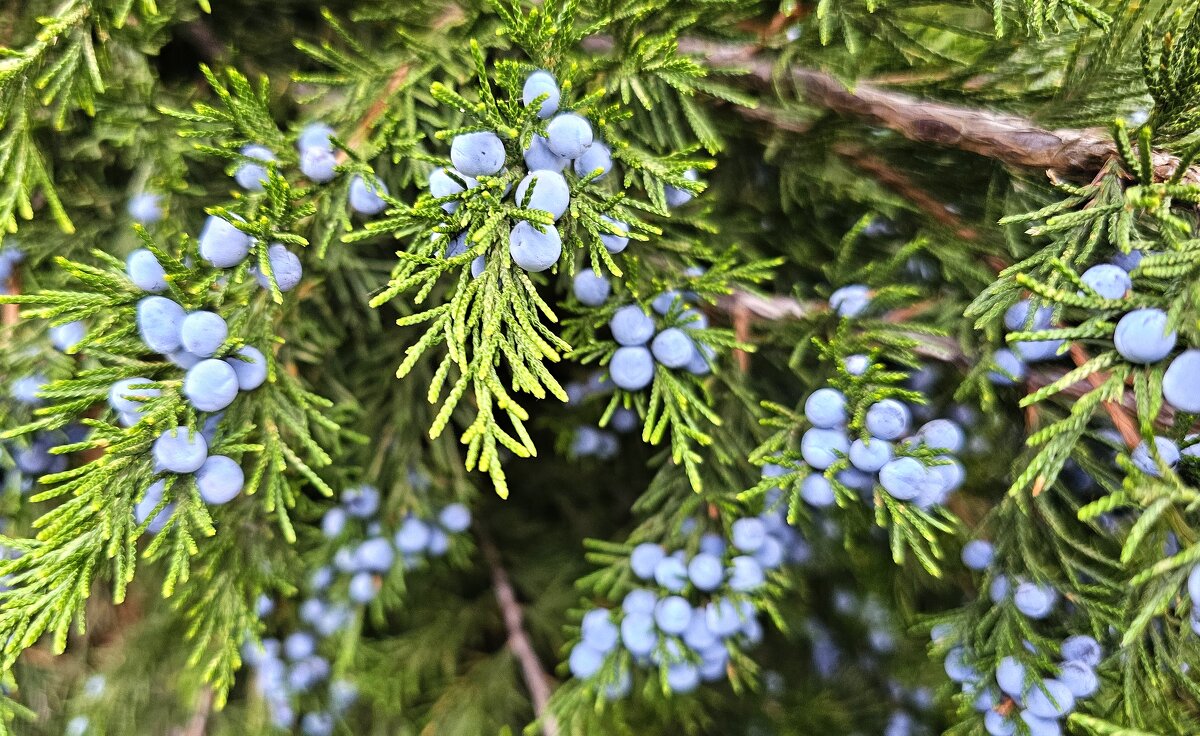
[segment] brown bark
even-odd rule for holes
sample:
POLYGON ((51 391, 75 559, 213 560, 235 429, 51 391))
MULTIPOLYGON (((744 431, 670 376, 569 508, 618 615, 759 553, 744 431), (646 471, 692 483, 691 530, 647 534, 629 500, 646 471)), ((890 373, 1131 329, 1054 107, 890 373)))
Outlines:
MULTIPOLYGON (((892 130, 913 141, 971 152, 1015 167, 1051 171, 1068 178, 1089 181, 1118 152, 1107 131, 1100 129, 1045 129, 1026 117, 924 99, 866 82, 859 82, 852 88, 826 72, 806 67, 779 68, 754 45, 717 42, 694 38, 682 38, 679 43, 680 52, 697 56, 710 66, 743 69, 752 81, 763 87, 779 81, 790 81, 807 101, 839 114, 857 117, 892 130)), ((1179 165, 1179 158, 1166 152, 1153 151, 1152 158, 1156 179, 1167 180, 1179 165)), ((788 129, 796 129, 796 123, 770 109, 757 109, 750 114, 788 129)), ((595 37, 585 40, 585 46, 600 51, 612 48, 611 38, 595 37)), ((1200 167, 1190 167, 1181 181, 1200 185, 1200 167)))

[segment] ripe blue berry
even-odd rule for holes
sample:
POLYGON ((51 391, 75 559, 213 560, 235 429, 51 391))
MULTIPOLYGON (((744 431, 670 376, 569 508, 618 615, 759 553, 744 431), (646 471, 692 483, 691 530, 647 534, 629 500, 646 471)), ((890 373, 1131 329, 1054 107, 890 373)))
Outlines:
POLYGON ((638 588, 627 593, 622 602, 622 610, 627 614, 635 614, 640 613, 650 615, 652 614, 657 603, 658 598, 653 591, 643 588, 638 588))
POLYGON ((215 313, 207 311, 196 311, 187 315, 181 324, 180 333, 182 347, 189 352, 200 357, 210 357, 217 352, 228 336, 228 329, 225 320, 215 313))
POLYGON ((1200 413, 1200 350, 1193 349, 1183 352, 1172 361, 1163 376, 1162 390, 1165 401, 1178 411, 1190 413, 1200 413))
POLYGON ((815 473, 803 478, 800 493, 802 500, 818 508, 824 508, 833 504, 835 500, 835 495, 832 485, 823 475, 815 473))
POLYGON ((213 412, 222 410, 230 405, 238 394, 238 381, 235 371, 226 361, 209 358, 201 361, 187 371, 183 384, 183 393, 195 409, 202 412, 213 412))
POLYGON ((337 159, 335 154, 330 150, 318 147, 310 147, 301 151, 299 165, 301 173, 310 180, 317 183, 325 183, 335 178, 336 174, 337 159))
POLYGON ((114 383, 109 390, 108 399, 110 405, 115 411, 133 413, 140 412, 142 408, 142 401, 155 398, 161 395, 161 390, 147 386, 143 388, 132 388, 136 386, 141 386, 151 383, 150 379, 136 378, 121 379, 114 383))
POLYGON ((845 370, 851 375, 856 376, 860 376, 864 374, 870 366, 870 359, 867 355, 856 354, 847 356, 844 361, 845 370))
POLYGON ((1015 736, 1017 728, 1017 723, 1013 720, 997 711, 989 710, 984 713, 984 725, 986 733, 990 736, 1015 736))
MULTIPOLYGON (((669 208, 676 208, 684 205, 692 200, 694 195, 690 191, 671 185, 664 185, 664 191, 665 199, 669 208)), ((698 173, 694 170, 690 169, 684 172, 683 177, 690 181, 698 181, 698 173)))
POLYGON ((613 229, 617 231, 616 234, 605 233, 601 233, 600 238, 602 244, 610 254, 616 254, 621 252, 628 246, 629 240, 628 233, 630 228, 627 224, 606 215, 602 215, 601 219, 608 223, 613 229))
POLYGON ((347 520, 347 515, 344 509, 335 507, 326 511, 322 518, 321 527, 323 535, 327 538, 333 539, 339 537, 345 528, 347 520))
POLYGON ((593 142, 593 132, 590 123, 580 115, 573 113, 562 113, 554 117, 547 125, 547 136, 549 148, 557 155, 572 159, 579 157, 593 142))
POLYGON ((664 366, 674 369, 685 367, 691 360, 696 350, 695 346, 691 339, 683 330, 676 328, 668 328, 658 333, 654 338, 651 344, 651 350, 654 358, 664 366))
POLYGON ((751 553, 759 549, 762 545, 767 536, 767 530, 762 520, 754 517, 748 517, 735 520, 731 526, 731 538, 733 546, 740 551, 751 553))
POLYGON ((997 385, 1010 386, 1025 379, 1026 373, 1026 366, 1018 356, 1009 349, 999 349, 993 353, 992 360, 998 370, 987 373, 990 380, 997 385))
POLYGON ((409 516, 402 523, 394 537, 395 546, 403 553, 409 555, 417 554, 425 550, 429 544, 431 536, 431 529, 425 522, 415 516, 409 516))
POLYGON ((870 294, 869 287, 861 284, 855 284, 839 288, 833 292, 829 299, 830 306, 842 317, 849 318, 860 316, 870 306, 870 294))
POLYGON ((380 573, 384 573, 391 569, 395 558, 394 550, 390 541, 383 537, 373 537, 362 542, 354 551, 353 564, 357 570, 380 573))
POLYGON ((953 453, 961 452, 965 444, 965 436, 961 427, 956 423, 947 419, 935 419, 922 426, 918 432, 919 439, 924 446, 933 449, 953 453))
POLYGON ((306 632, 294 632, 287 637, 283 643, 283 650, 286 657, 292 661, 297 661, 305 659, 316 653, 316 641, 312 635, 306 632))
MULTIPOLYGON (((138 501, 134 509, 135 520, 139 525, 145 523, 153 511, 162 501, 165 488, 165 481, 159 480, 149 486, 144 493, 142 499, 138 501)), ((167 504, 155 517, 146 530, 155 535, 164 528, 174 508, 174 504, 167 504)))
POLYGON ((313 122, 306 125, 301 131, 297 140, 297 150, 304 151, 310 149, 332 150, 332 143, 330 139, 335 133, 333 128, 323 122, 313 122))
POLYGON ((191 432, 185 427, 180 426, 164 432, 152 445, 152 455, 157 467, 173 473, 188 474, 199 470, 207 458, 207 443, 198 432, 191 432))
MULTIPOLYGON (((473 178, 442 167, 433 170, 429 176, 429 182, 430 194, 434 197, 439 199, 455 195, 472 188, 478 186, 478 182, 473 178)), ((442 203, 441 208, 448 213, 456 212, 460 204, 459 200, 442 203)))
POLYGON ((637 305, 628 305, 618 309, 610 320, 609 326, 615 340, 620 344, 626 346, 644 345, 653 337, 655 330, 654 320, 637 305))
POLYGON ((1055 719, 1063 717, 1074 708, 1074 697, 1065 684, 1056 679, 1044 679, 1040 684, 1031 687, 1025 698, 1025 704, 1027 711, 1038 717, 1046 719, 1055 719))
POLYGON ((513 261, 520 267, 529 272, 540 272, 551 268, 558 260, 562 253, 562 241, 555 226, 545 226, 545 231, 540 231, 537 226, 527 221, 520 221, 511 231, 509 239, 509 251, 513 261))
POLYGON ((1026 667, 1014 656, 1006 656, 999 661, 996 672, 996 679, 1001 691, 1013 698, 1021 698, 1025 690, 1026 667))
MULTIPOLYGON (((299 284, 303 271, 300 259, 280 243, 271 244, 268 250, 268 259, 271 271, 281 292, 289 292, 299 284)), ((270 288, 270 280, 263 272, 257 272, 256 277, 261 287, 265 289, 270 288)))
POLYGON ((570 159, 559 156, 550 150, 547 139, 539 135, 534 135, 528 149, 524 152, 523 156, 527 169, 531 171, 538 170, 547 170, 560 172, 570 163, 570 159))
MULTIPOLYGON (((331 736, 334 732, 334 720, 332 714, 321 712, 308 712, 302 717, 300 725, 303 736, 331 736)), ((354 586, 352 580, 351 589, 353 595, 354 586)))
POLYGON ((707 552, 701 552, 694 556, 689 562, 687 567, 689 579, 696 588, 703 591, 711 591, 719 587, 724 578, 724 567, 718 556, 707 552))
POLYGON ((348 195, 350 207, 356 212, 368 216, 379 214, 387 207, 387 203, 382 197, 388 194, 388 189, 381 179, 375 176, 370 184, 363 180, 361 176, 356 175, 351 181, 348 195))
POLYGON ((968 542, 963 548, 961 555, 962 561, 967 568, 978 571, 982 571, 990 565, 994 555, 994 549, 992 544, 985 540, 976 539, 968 542))
POLYGON ((1042 307, 1037 309, 1030 322, 1030 311, 1032 307, 1032 300, 1024 299, 1011 306, 1006 312, 1004 318, 1004 324, 1009 331, 1035 331, 1047 329, 1051 326, 1054 311, 1049 307, 1042 307))
POLYGON ((681 695, 691 693, 698 687, 700 680, 700 674, 698 668, 690 662, 679 662, 668 666, 666 674, 667 687, 672 693, 681 695))
POLYGON ((858 438, 850 445, 849 458, 854 467, 866 473, 876 473, 888 462, 892 459, 892 444, 883 439, 871 438, 867 441, 858 438))
POLYGON ((451 160, 458 171, 473 177, 496 174, 504 167, 506 152, 503 143, 495 133, 487 131, 457 135, 453 140, 451 146, 451 160))
MULTIPOLYGON (((1144 441, 1131 453, 1131 460, 1138 469, 1150 476, 1157 477, 1161 475, 1157 462, 1151 454, 1148 444, 1144 441)), ((1174 468, 1178 463, 1181 457, 1177 445, 1169 439, 1164 437, 1155 437, 1154 442, 1159 457, 1167 467, 1174 468)))
POLYGON ((236 351, 234 355, 225 359, 234 371, 239 389, 243 391, 250 391, 256 389, 264 383, 268 374, 268 370, 265 356, 256 348, 252 346, 244 346, 236 351))
POLYGON ((688 364, 685 366, 685 370, 694 375, 701 376, 708 375, 711 371, 711 364, 715 357, 716 351, 712 346, 705 344, 697 344, 692 357, 688 364))
POLYGON ((846 402, 845 395, 837 389, 826 387, 817 390, 810 394, 806 400, 804 408, 805 417, 817 428, 830 429, 843 426, 846 421, 846 402))
POLYGON ((140 289, 153 293, 163 292, 167 287, 166 275, 165 271, 152 252, 146 249, 138 249, 130 253, 126 260, 126 272, 131 282, 140 289))
POLYGON ((687 570, 685 564, 679 557, 669 556, 664 558, 655 566, 654 579, 659 585, 671 592, 679 592, 684 588, 687 582, 687 570))
POLYGON ((139 301, 136 308, 139 333, 143 341, 153 351, 165 354, 176 351, 181 347, 180 336, 180 328, 185 316, 183 308, 175 302, 164 297, 150 296, 139 301))
POLYGON ((635 576, 643 580, 653 580, 655 567, 667 555, 660 545, 647 542, 637 545, 632 551, 630 557, 630 566, 635 576))
POLYGON ((695 651, 702 651, 710 648, 718 644, 717 636, 708 628, 704 608, 697 608, 692 611, 691 618, 682 636, 685 645, 695 651))
POLYGON ((48 332, 52 345, 61 352, 68 352, 86 337, 86 329, 82 321, 73 321, 62 325, 51 327, 48 332))
POLYGON ((1098 295, 1107 299, 1122 299, 1132 287, 1132 283, 1126 271, 1118 266, 1110 264, 1100 264, 1087 269, 1081 276, 1081 280, 1098 295))
POLYGON ((648 656, 657 644, 658 638, 652 613, 640 612, 627 613, 620 623, 621 641, 632 656, 638 657, 648 656))
POLYGON ((573 676, 580 679, 585 679, 589 678, 598 672, 604 662, 604 655, 585 642, 580 642, 573 647, 568 658, 568 666, 573 676))
POLYGON ((1083 661, 1069 660, 1061 665, 1058 679, 1075 698, 1084 698, 1092 696, 1099 688, 1099 682, 1094 670, 1083 661))
POLYGON ((1046 585, 1041 585, 1031 582, 1024 582, 1019 585, 1014 594, 1014 604, 1021 613, 1032 619, 1041 619, 1048 615, 1053 609, 1057 600, 1057 594, 1054 589, 1046 585))
POLYGON ((573 292, 577 300, 586 306, 599 306, 606 301, 610 293, 611 288, 609 280, 590 269, 585 269, 576 274, 573 281, 573 292))
POLYGON ((240 465, 227 456, 213 455, 207 458, 196 473, 195 483, 202 500, 211 505, 221 505, 231 500, 240 493, 244 485, 244 474, 240 465))
POLYGON ((865 418, 865 426, 872 436, 887 440, 897 440, 908 430, 911 419, 911 414, 907 406, 901 402, 894 399, 885 399, 871 405, 868 409, 865 418))
POLYGON ((939 480, 931 474, 929 469, 920 461, 911 457, 900 457, 890 461, 883 466, 879 473, 879 481, 884 490, 894 497, 900 500, 912 500, 916 498, 932 483, 940 484, 939 480))
POLYGON ((739 556, 732 559, 729 580, 729 585, 732 590, 740 592, 746 592, 754 590, 762 586, 765 582, 765 576, 762 566, 753 556, 739 556))
POLYGON ((519 206, 531 209, 545 211, 551 214, 552 218, 557 221, 566 212, 570 202, 570 189, 565 179, 558 171, 548 170, 536 170, 526 175, 518 185, 516 191, 516 201, 519 206))
POLYGON ((692 609, 687 600, 680 596, 674 595, 660 600, 655 608, 654 617, 656 624, 662 632, 672 635, 681 635, 689 625, 692 615, 692 609))
POLYGON ((1074 635, 1064 640, 1061 645, 1060 654, 1065 661, 1077 661, 1089 667, 1094 667, 1100 664, 1103 654, 1101 646, 1093 637, 1086 635, 1074 635))
POLYGON ((602 143, 596 141, 586 149, 574 162, 574 170, 577 176, 582 179, 590 175, 598 169, 602 172, 596 177, 595 181, 601 180, 611 171, 613 163, 610 149, 602 143))
POLYGON ((1127 361, 1146 364, 1159 361, 1166 357, 1175 346, 1177 339, 1177 332, 1168 330, 1168 315, 1161 310, 1152 308, 1133 310, 1123 316, 1118 322, 1114 335, 1114 341, 1117 352, 1127 361))
POLYGON ((252 241, 251 237, 240 230, 228 221, 215 215, 210 215, 207 219, 198 239, 198 246, 201 257, 218 268, 230 268, 239 264, 245 259, 251 249, 252 241))
MULTIPOLYGON (((267 178, 267 171, 265 166, 254 163, 244 162, 239 165, 235 172, 234 178, 241 187, 249 191, 262 191, 267 178)), ((276 160, 272 152, 263 146, 259 145, 249 145, 242 148, 240 152, 242 156, 262 162, 272 162, 276 160)))
POLYGON ((1128 253, 1117 252, 1110 261, 1119 268, 1127 272, 1131 272, 1136 269, 1147 254, 1143 251, 1135 250, 1128 253))
POLYGON ((471 512, 464 504, 458 503, 452 503, 443 508, 438 515, 438 521, 444 530, 450 533, 461 533, 465 531, 469 528, 471 521, 471 512))
POLYGON ((533 105, 536 100, 543 95, 548 96, 539 104, 538 118, 547 119, 557 111, 560 100, 560 91, 554 76, 548 72, 540 69, 530 75, 525 81, 522 91, 522 104, 527 107, 533 105))
POLYGON ((964 648, 960 646, 950 649, 944 661, 944 669, 948 677, 953 681, 959 683, 977 682, 980 678, 978 671, 968 662, 967 654, 964 648))
POLYGON ((801 444, 801 454, 807 464, 812 468, 818 470, 823 470, 831 466, 838 460, 839 456, 849 454, 849 441, 844 431, 833 429, 823 429, 813 427, 804 433, 801 444))
POLYGON ((619 630, 611 620, 608 609, 597 608, 590 611, 584 615, 581 624, 581 632, 582 640, 597 651, 606 654, 615 646, 619 637, 619 630))
POLYGON ((371 517, 377 512, 380 501, 379 491, 373 487, 365 484, 347 489, 342 493, 341 502, 351 516, 362 519, 371 517))
POLYGON ((159 222, 163 216, 163 212, 161 208, 161 195, 152 193, 143 192, 133 196, 127 204, 127 212, 134 221, 143 225, 149 225, 159 222))

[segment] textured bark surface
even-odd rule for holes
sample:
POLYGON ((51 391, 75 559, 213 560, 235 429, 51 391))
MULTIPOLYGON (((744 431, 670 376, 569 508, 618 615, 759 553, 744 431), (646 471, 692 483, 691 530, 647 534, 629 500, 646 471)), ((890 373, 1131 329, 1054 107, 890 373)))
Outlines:
MULTIPOLYGON (((1053 171, 1062 177, 1090 181, 1118 151, 1107 131, 1100 129, 1046 129, 1026 118, 993 111, 935 102, 861 81, 850 90, 842 81, 822 71, 805 67, 778 68, 753 45, 718 43, 686 37, 679 42, 680 51, 702 57, 710 66, 743 68, 760 85, 790 80, 808 101, 840 114, 855 116, 894 131, 915 142, 943 146, 971 152, 1016 167, 1053 171)), ((1157 150, 1151 156, 1157 179, 1168 179, 1179 165, 1179 158, 1157 150)), ((609 38, 587 38, 585 45, 600 50, 612 47, 609 38)), ((1200 168, 1191 167, 1183 178, 1184 183, 1200 184, 1200 168)), ((759 110, 753 116, 779 123, 769 111, 759 110)))

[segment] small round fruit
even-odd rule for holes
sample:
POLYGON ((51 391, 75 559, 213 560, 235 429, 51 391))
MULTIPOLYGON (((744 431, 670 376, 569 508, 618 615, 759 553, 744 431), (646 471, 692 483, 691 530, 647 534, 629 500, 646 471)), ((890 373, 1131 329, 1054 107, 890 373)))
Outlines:
POLYGON ((230 365, 236 375, 239 391, 251 391, 262 385, 268 377, 268 369, 266 359, 262 352, 252 346, 243 346, 237 350, 234 356, 226 358, 225 362, 230 365))
POLYGON ((201 467, 207 458, 207 443, 199 432, 191 432, 185 427, 180 426, 164 432, 152 445, 152 454, 156 465, 166 471, 183 474, 193 473, 201 467))
POLYGON ((207 458, 196 473, 195 483, 202 500, 211 505, 222 505, 236 497, 241 491, 244 485, 244 474, 240 465, 230 458, 222 455, 212 455, 207 458))
POLYGON ((805 417, 811 422, 813 426, 825 429, 831 429, 845 425, 846 419, 846 399, 844 393, 834 388, 827 387, 816 390, 806 398, 804 409, 805 417))
POLYGON ((140 289, 153 293, 158 293, 167 289, 167 283, 165 271, 152 252, 144 248, 132 251, 126 260, 126 273, 132 283, 140 289))
POLYGON ((1129 312, 1120 319, 1115 329, 1114 340, 1116 350, 1124 359, 1130 362, 1144 364, 1154 363, 1166 358, 1174 348, 1177 341, 1177 332, 1168 330, 1168 315, 1163 311, 1152 307, 1129 312))
POLYGON ((556 112, 559 105, 561 92, 553 75, 543 70, 538 70, 531 74, 525 81, 522 91, 522 104, 529 108, 542 94, 547 96, 539 105, 538 117, 545 120, 556 112))
POLYGON ((388 194, 388 187, 376 176, 370 185, 357 174, 351 181, 349 189, 349 199, 350 207, 356 212, 369 216, 381 213, 388 206, 383 196, 388 194))
POLYGON ((454 138, 451 145, 451 160, 458 171, 472 177, 496 175, 503 168, 506 157, 505 145, 494 132, 488 131, 460 134, 454 138))
POLYGON ((1179 412, 1200 413, 1200 350, 1192 349, 1182 353, 1173 360, 1163 376, 1162 388, 1164 400, 1179 412))
POLYGON ((669 368, 676 369, 685 367, 691 360, 696 350, 695 346, 691 339, 683 330, 676 328, 668 328, 658 333, 654 338, 651 344, 651 350, 654 358, 661 364, 669 368))
POLYGON ((602 305, 607 299, 611 291, 611 285, 607 278, 597 274, 592 269, 585 269, 576 274, 573 281, 573 292, 576 298, 582 305, 595 307, 602 305))
POLYGON ((625 223, 615 219, 607 215, 601 215, 601 219, 608 223, 617 232, 616 234, 604 233, 600 234, 601 243, 610 254, 617 254, 622 252, 627 247, 630 239, 628 238, 629 226, 625 223))
MULTIPOLYGON (((303 270, 300 258, 281 244, 277 243, 271 245, 268 250, 268 259, 272 273, 281 292, 289 292, 297 286, 302 278, 303 270)), ((258 272, 256 276, 258 282, 263 289, 270 288, 270 280, 264 273, 258 272)))
POLYGON ((577 176, 582 179, 590 175, 598 169, 601 173, 595 177, 594 181, 598 181, 604 178, 612 170, 613 162, 610 149, 602 143, 596 141, 584 151, 574 162, 574 170, 577 176))
POLYGON ((180 332, 182 347, 189 352, 200 357, 210 357, 216 353, 228 336, 228 328, 225 320, 216 313, 208 311, 196 311, 187 315, 181 324, 180 332))
POLYGON ((520 221, 511 231, 509 241, 509 251, 513 261, 521 268, 529 272, 540 272, 551 268, 562 255, 562 241, 555 226, 545 226, 545 231, 540 231, 538 227, 527 221, 520 221))
POLYGON ((554 220, 560 219, 567 210, 570 202, 570 189, 564 177, 555 170, 537 170, 529 173, 518 185, 516 191, 516 201, 518 205, 530 209, 549 212, 554 220))
POLYGON ((654 335, 656 326, 654 321, 639 305, 628 305, 618 309, 610 320, 609 325, 615 341, 624 346, 636 346, 645 345, 654 335))
POLYGON ((1100 264, 1087 269, 1081 276, 1082 282, 1103 298, 1116 300, 1124 298, 1127 292, 1131 291, 1132 283, 1127 272, 1118 266, 1111 264, 1100 264))
POLYGON ((209 215, 200 233, 198 240, 199 253, 202 258, 218 268, 230 268, 242 262, 249 253, 252 243, 251 237, 237 228, 230 222, 215 215, 209 215))
POLYGON ((149 296, 139 301, 136 310, 139 333, 143 341, 153 351, 165 354, 177 351, 181 347, 180 336, 180 327, 186 315, 183 308, 177 303, 167 298, 158 296, 149 296))
POLYGON ((804 433, 801 444, 801 454, 807 464, 817 470, 823 470, 829 467, 838 460, 839 456, 849 454, 849 441, 844 431, 831 429, 823 429, 813 427, 804 433))
POLYGON ((911 419, 911 413, 906 405, 896 399, 885 399, 871 405, 868 409, 865 418, 865 426, 872 436, 887 440, 897 440, 908 430, 911 419))
POLYGON ((214 412, 223 410, 231 404, 237 395, 239 386, 237 376, 233 368, 226 361, 209 358, 201 361, 187 371, 183 384, 183 393, 195 409, 202 412, 214 412))
POLYGON ((579 157, 593 142, 593 131, 589 122, 580 115, 573 113, 562 113, 554 117, 547 125, 547 136, 549 148, 557 155, 572 159, 579 157))

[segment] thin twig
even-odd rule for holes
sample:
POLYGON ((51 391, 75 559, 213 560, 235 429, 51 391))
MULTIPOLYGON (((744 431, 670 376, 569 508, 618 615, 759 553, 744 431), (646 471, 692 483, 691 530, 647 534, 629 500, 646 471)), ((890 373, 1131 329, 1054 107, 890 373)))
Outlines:
MULTIPOLYGON (((1103 406, 1128 448, 1132 450, 1141 444, 1140 432, 1132 418, 1122 405, 1112 401, 1103 401, 1103 406)), ((1090 358, 1085 349, 1079 342, 1071 344, 1070 351, 1071 357, 1076 366, 1083 366, 1090 358)), ((1095 372, 1086 377, 1093 389, 1099 389, 1108 379, 1108 375, 1100 372, 1095 372)))
POLYGON ((493 582, 494 593, 503 618, 508 635, 507 645, 521 665, 523 678, 531 695, 536 717, 541 723, 544 736, 558 736, 558 724, 552 713, 548 713, 547 706, 551 693, 549 677, 544 670, 525 629, 522 609, 501 560, 500 553, 487 534, 479 533, 478 538, 481 550, 490 569, 493 582))

